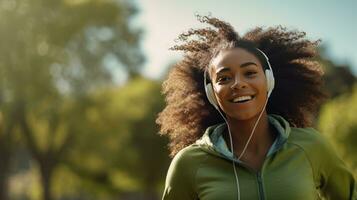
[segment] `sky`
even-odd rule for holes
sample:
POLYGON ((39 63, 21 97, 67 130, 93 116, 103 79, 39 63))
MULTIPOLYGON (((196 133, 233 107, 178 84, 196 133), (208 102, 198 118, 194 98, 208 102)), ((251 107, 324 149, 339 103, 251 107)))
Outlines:
POLYGON ((134 0, 139 10, 139 14, 136 18, 138 25, 142 27, 144 31, 142 42, 142 48, 146 58, 144 65, 143 74, 150 78, 160 78, 166 71, 169 65, 181 58, 182 54, 167 50, 176 43, 174 41, 179 34, 186 31, 191 28, 205 27, 207 25, 199 23, 195 17, 195 13, 203 15, 209 14, 230 23, 240 35, 257 26, 269 27, 270 26, 282 25, 290 29, 295 29, 306 32, 308 38, 313 40, 322 39, 322 44, 327 46, 327 55, 333 59, 337 64, 345 64, 353 67, 353 71, 357 76, 357 28, 355 20, 357 19, 357 1, 351 0, 301 0, 297 1, 269 0, 190 0, 134 0))

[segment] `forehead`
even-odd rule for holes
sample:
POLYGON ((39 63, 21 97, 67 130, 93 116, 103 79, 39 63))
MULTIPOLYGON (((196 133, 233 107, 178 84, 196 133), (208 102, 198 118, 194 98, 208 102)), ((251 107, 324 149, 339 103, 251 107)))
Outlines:
POLYGON ((233 49, 232 49, 220 51, 220 53, 213 59, 212 64, 212 68, 216 69, 223 66, 226 67, 230 67, 239 66, 247 62, 253 62, 257 64, 257 65, 261 65, 261 64, 258 58, 252 53, 242 48, 235 48, 233 49))

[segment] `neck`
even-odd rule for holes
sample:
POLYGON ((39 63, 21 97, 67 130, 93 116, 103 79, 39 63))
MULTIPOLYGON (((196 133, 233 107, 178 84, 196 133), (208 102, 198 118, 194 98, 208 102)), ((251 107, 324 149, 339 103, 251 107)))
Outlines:
MULTIPOLYGON (((265 110, 257 125, 252 137, 246 150, 247 153, 252 154, 265 154, 267 150, 273 142, 274 137, 272 133, 269 128, 268 116, 265 110)), ((227 119, 232 137, 234 151, 237 156, 239 156, 243 150, 249 138, 252 133, 254 125, 258 119, 259 115, 247 120, 239 120, 228 118, 227 119)), ((229 136, 228 134, 224 137, 229 145, 229 136)))

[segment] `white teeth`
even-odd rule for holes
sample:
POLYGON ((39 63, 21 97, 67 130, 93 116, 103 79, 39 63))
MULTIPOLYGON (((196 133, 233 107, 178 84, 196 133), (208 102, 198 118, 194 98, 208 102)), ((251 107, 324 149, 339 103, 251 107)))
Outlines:
POLYGON ((247 100, 251 100, 252 98, 252 96, 240 96, 242 97, 238 97, 234 99, 233 100, 234 103, 247 100))

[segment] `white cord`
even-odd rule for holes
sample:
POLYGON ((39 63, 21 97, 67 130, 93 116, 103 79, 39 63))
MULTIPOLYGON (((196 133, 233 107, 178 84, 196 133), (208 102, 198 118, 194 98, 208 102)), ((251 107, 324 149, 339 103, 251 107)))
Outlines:
POLYGON ((221 112, 220 109, 217 109, 226 123, 228 127, 228 130, 230 139, 230 143, 231 149, 233 156, 232 163, 235 177, 236 183, 237 188, 238 200, 240 200, 240 190, 239 181, 236 168, 235 165, 234 156, 233 145, 232 138, 230 130, 229 124, 224 116, 221 112))
MULTIPOLYGON (((233 155, 232 163, 235 177, 237 189, 238 196, 238 200, 240 200, 240 192, 239 179, 237 174, 237 170, 236 170, 234 158, 235 156, 234 152, 233 143, 232 137, 229 124, 225 117, 224 116, 221 112, 220 109, 217 109, 222 117, 226 123, 228 127, 228 131, 229 133, 231 150, 233 155)), ((238 160, 240 160, 242 156, 243 156, 248 146, 255 131, 257 125, 266 107, 268 100, 268 96, 263 107, 263 108, 256 122, 255 123, 249 138, 248 139, 243 150, 238 158, 238 160)))
POLYGON ((266 100, 263 108, 256 122, 255 123, 255 124, 249 138, 248 139, 243 150, 238 158, 239 161, 245 152, 248 146, 255 131, 257 125, 264 111, 268 101, 268 97, 267 100, 266 100))

